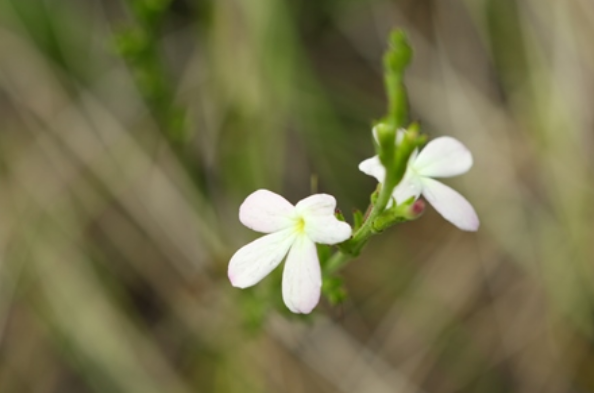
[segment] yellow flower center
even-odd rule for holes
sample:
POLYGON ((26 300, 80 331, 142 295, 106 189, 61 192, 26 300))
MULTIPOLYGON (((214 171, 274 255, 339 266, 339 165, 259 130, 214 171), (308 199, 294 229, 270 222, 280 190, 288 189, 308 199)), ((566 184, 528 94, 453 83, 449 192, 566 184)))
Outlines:
POLYGON ((302 217, 298 217, 297 220, 296 225, 295 227, 297 232, 301 234, 305 232, 305 222, 303 218, 302 217))

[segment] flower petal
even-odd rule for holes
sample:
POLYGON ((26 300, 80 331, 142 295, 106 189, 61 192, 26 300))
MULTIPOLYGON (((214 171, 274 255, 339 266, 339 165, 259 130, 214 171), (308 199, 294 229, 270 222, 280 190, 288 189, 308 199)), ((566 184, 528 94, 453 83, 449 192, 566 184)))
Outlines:
POLYGON ((254 192, 247 197, 240 207, 239 214, 240 221, 249 228, 259 232, 269 233, 284 229, 294 224, 294 220, 293 216, 294 210, 294 206, 280 195, 267 190, 262 189, 254 192))
POLYGON ((381 163, 378 156, 373 157, 365 160, 360 163, 358 167, 360 171, 366 174, 374 177, 379 183, 383 183, 385 179, 386 172, 384 167, 381 163))
POLYGON ((335 216, 336 201, 333 196, 326 194, 316 194, 304 199, 296 204, 296 214, 302 218, 304 222, 304 230, 311 240, 317 243, 330 244, 334 244, 342 242, 350 237, 352 231, 350 226, 346 223, 338 220, 335 216))
POLYGON ((343 242, 351 237, 352 230, 349 224, 338 220, 334 215, 330 216, 321 216, 323 217, 311 216, 305 220, 305 231, 309 238, 316 243, 327 244, 331 245, 343 242))
POLYGON ((319 301, 322 283, 321 272, 316 247, 314 243, 306 236, 299 236, 295 241, 289 252, 285 265, 283 276, 282 289, 283 299, 288 308, 293 312, 306 314, 310 313, 319 301))
POLYGON ((304 199, 298 202, 295 207, 296 213, 306 219, 311 216, 313 217, 318 216, 334 216, 336 205, 336 199, 332 195, 324 194, 315 194, 304 199))
POLYGON ((262 237, 254 241, 239 249, 233 256, 230 261, 228 269, 228 276, 233 286, 241 288, 249 287, 257 283, 272 271, 280 263, 295 240, 295 231, 292 228, 270 234, 262 237))
POLYGON ((458 175, 466 172, 472 167, 473 161, 472 155, 468 149, 460 142, 456 139, 451 137, 440 137, 429 142, 417 157, 413 164, 413 168, 420 176, 429 177, 449 177, 458 175))
POLYGON ((468 231, 476 231, 479 226, 479 220, 474 209, 466 199, 456 191, 445 185, 433 179, 425 178, 423 181, 423 195, 427 200, 444 218, 463 230, 468 231))
POLYGON ((397 204, 403 203, 413 196, 416 200, 419 197, 422 191, 423 187, 421 178, 417 176, 409 169, 406 173, 404 177, 401 181, 395 188, 392 194, 393 198, 395 199, 397 204))

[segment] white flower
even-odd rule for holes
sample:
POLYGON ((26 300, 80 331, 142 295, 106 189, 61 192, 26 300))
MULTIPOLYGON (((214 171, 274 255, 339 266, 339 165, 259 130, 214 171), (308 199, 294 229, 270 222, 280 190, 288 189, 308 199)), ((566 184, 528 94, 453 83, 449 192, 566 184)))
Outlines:
MULTIPOLYGON (((394 190, 392 195, 398 205, 412 197, 416 199, 421 195, 446 219, 462 230, 475 231, 479 228, 479 220, 474 209, 466 199, 457 192, 432 178, 442 178, 455 176, 465 173, 471 168, 473 161, 471 153, 461 142, 451 137, 439 137, 429 142, 421 152, 414 151, 409 160, 406 172, 401 182, 394 190)), ((377 155, 360 163, 359 168, 364 173, 374 177, 382 184, 385 179, 385 170, 377 155)), ((396 139, 402 139, 402 134, 400 130, 396 139)))
POLYGON ((347 240, 351 235, 351 228, 347 223, 339 221, 334 215, 336 204, 335 198, 326 194, 316 194, 302 200, 294 206, 281 196, 267 190, 258 190, 248 196, 241 206, 239 212, 240 221, 246 226, 256 231, 268 234, 239 249, 232 257, 228 269, 228 276, 233 286, 241 288, 249 287, 257 283, 272 271, 288 253, 283 274, 282 287, 283 300, 288 308, 295 313, 310 313, 319 301, 322 282, 320 266, 315 243, 328 244, 336 244, 347 240))

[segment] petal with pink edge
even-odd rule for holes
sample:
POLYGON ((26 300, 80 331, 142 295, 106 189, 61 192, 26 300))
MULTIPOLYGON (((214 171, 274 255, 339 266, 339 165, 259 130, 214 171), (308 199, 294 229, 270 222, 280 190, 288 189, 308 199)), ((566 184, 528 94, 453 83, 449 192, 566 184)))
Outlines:
POLYGON ((288 308, 293 312, 307 314, 311 312, 319 302, 322 282, 321 273, 316 247, 314 243, 306 236, 300 236, 295 241, 289 252, 285 265, 283 274, 282 289, 283 300, 288 308))
POLYGON ((295 208, 297 215, 301 216, 305 219, 310 216, 314 217, 317 216, 334 216, 336 205, 336 200, 333 196, 326 194, 315 194, 304 199, 298 202, 295 208))
POLYGON ((449 177, 459 175, 465 173, 472 167, 473 161, 472 155, 468 149, 460 142, 456 139, 451 137, 440 137, 429 142, 416 158, 412 164, 415 171, 418 175, 425 177, 449 177))
POLYGON ((478 230, 479 224, 479 220, 474 209, 468 201, 461 195, 449 187, 433 179, 425 178, 423 181, 423 195, 432 206, 447 220, 459 228, 466 231, 474 231, 478 230))
POLYGON ((282 261, 294 240, 296 235, 293 228, 288 229, 264 236, 254 241, 239 249, 232 257, 228 267, 228 276, 233 286, 241 288, 249 287, 257 283, 270 273, 282 261))
POLYGON ((267 190, 262 189, 254 192, 247 197, 240 207, 239 214, 240 221, 249 228, 259 232, 269 233, 284 229, 294 224, 294 206, 284 198, 277 194, 267 190))
POLYGON ((406 201, 413 196, 416 200, 420 196, 423 186, 419 177, 413 175, 409 169, 402 180, 394 190, 392 194, 393 197, 396 201, 398 205, 406 201))
POLYGON ((316 216, 308 217, 305 221, 305 231, 309 238, 316 243, 326 244, 330 245, 340 243, 350 238, 352 231, 351 227, 347 223, 340 221, 333 215, 331 216, 322 216, 320 217, 316 216))

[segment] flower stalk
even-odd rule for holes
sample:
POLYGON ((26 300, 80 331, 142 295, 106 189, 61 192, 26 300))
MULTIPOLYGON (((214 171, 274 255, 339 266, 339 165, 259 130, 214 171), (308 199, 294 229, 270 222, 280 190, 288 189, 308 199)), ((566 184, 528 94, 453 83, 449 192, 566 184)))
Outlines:
POLYGON ((358 256, 373 234, 378 233, 403 219, 391 213, 388 218, 384 213, 391 200, 393 190, 403 178, 409 157, 418 146, 425 142, 425 138, 419 135, 417 124, 411 125, 400 142, 396 144, 398 128, 403 127, 408 117, 408 106, 406 90, 403 82, 404 73, 412 58, 412 51, 405 33, 399 29, 391 33, 388 43, 388 49, 383 57, 385 85, 388 99, 388 114, 384 120, 376 125, 374 129, 376 138, 375 144, 377 152, 381 162, 386 169, 386 178, 375 200, 370 205, 370 210, 361 226, 354 233, 351 239, 341 245, 338 251, 329 258, 325 265, 324 274, 330 275, 338 271, 353 258, 358 256))
POLYGON ((408 103, 406 91, 403 81, 404 79, 404 73, 412 58, 412 51, 405 33, 400 30, 395 30, 390 35, 388 42, 388 49, 383 58, 385 86, 388 98, 388 110, 387 123, 396 129, 405 126, 408 118, 408 103))

